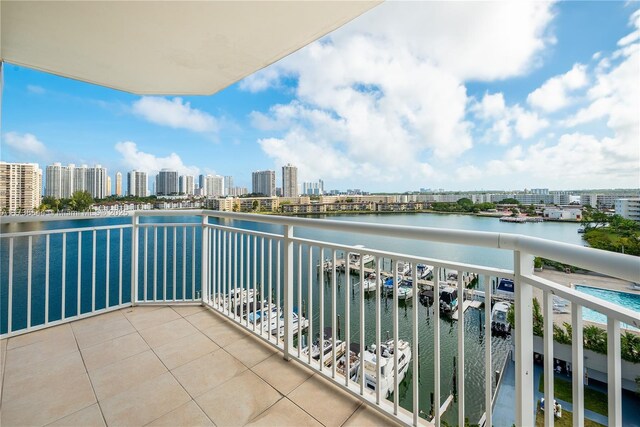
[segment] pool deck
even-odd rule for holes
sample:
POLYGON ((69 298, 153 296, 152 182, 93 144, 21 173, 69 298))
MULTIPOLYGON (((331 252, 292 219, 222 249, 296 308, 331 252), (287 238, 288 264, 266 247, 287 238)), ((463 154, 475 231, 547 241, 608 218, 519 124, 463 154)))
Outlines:
POLYGON ((76 426, 176 426, 180 425, 223 426, 357 426, 394 425, 390 420, 298 363, 285 361, 281 353, 223 317, 200 306, 136 306, 6 339, 0 340, 0 426, 34 426, 53 425, 76 426))

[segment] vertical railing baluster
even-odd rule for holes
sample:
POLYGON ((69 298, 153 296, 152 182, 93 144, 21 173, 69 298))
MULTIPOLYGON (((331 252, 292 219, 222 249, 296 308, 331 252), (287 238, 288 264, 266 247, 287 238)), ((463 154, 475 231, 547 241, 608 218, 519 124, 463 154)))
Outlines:
POLYGON ((82 261, 81 263, 82 257, 82 232, 78 232, 78 246, 77 277, 77 309, 76 316, 79 316, 81 313, 81 279, 82 261))
POLYGON ((244 236, 242 233, 239 237, 240 242, 239 255, 239 274, 240 278, 239 281, 240 287, 240 291, 239 316, 240 316, 239 320, 241 323, 244 313, 243 300, 248 304, 248 292, 244 278, 245 259, 244 252, 244 236))
POLYGON ((124 229, 120 227, 119 242, 119 278, 118 297, 119 305, 122 305, 122 298, 123 284, 122 280, 123 260, 123 241, 124 229))
POLYGON ((350 347, 350 300, 349 300, 351 284, 350 269, 351 269, 350 260, 351 253, 347 251, 345 261, 345 285, 344 289, 345 293, 345 309, 344 313, 345 335, 345 385, 348 386, 349 380, 348 374, 350 365, 349 361, 350 347))
POLYGON ((213 282, 213 295, 209 298, 213 303, 214 307, 218 308, 220 307, 219 270, 219 260, 220 256, 219 239, 219 230, 214 228, 212 231, 212 245, 213 251, 211 269, 210 274, 213 282))
POLYGON ((50 261, 50 234, 46 234, 45 255, 45 325, 49 323, 49 283, 50 261))
POLYGON ((441 415, 440 411, 441 399, 441 370, 440 347, 440 298, 439 291, 440 267, 434 265, 433 280, 433 300, 434 318, 433 320, 434 340, 434 401, 433 408, 434 416, 433 420, 435 425, 439 426, 441 422, 441 415))
MULTIPOLYGON (((272 239, 269 239, 268 248, 268 283, 269 297, 270 301, 272 300, 273 290, 272 284, 273 273, 272 268, 273 262, 272 251, 273 243, 272 239)), ((271 341, 272 329, 272 311, 274 310, 269 309, 268 314, 268 321, 267 328, 268 340, 271 341)), ((279 302, 277 302, 277 309, 276 316, 280 316, 279 309, 279 302)))
POLYGON ((276 262, 277 266, 276 273, 276 296, 278 308, 278 312, 282 311, 284 314, 276 316, 276 329, 275 340, 279 345, 280 341, 279 337, 281 326, 281 317, 285 317, 284 310, 282 307, 281 300, 282 295, 281 294, 281 241, 282 240, 278 239, 276 245, 276 262))
POLYGON ((208 296, 206 295, 208 288, 207 284, 208 259, 208 218, 206 215, 202 215, 201 224, 201 239, 202 237, 201 247, 201 302, 205 304, 208 303, 208 296))
POLYGON ((8 325, 7 334, 10 334, 12 331, 12 324, 13 302, 13 263, 14 243, 14 239, 12 236, 9 240, 9 254, 8 277, 8 304, 7 313, 8 317, 7 324, 8 325))
POLYGON ((418 286, 417 265, 414 264, 412 270, 412 292, 414 293, 413 297, 414 301, 412 307, 412 335, 413 359, 412 357, 413 365, 413 422, 414 426, 418 426, 419 422, 419 392, 418 388, 419 380, 419 357, 418 334, 418 297, 417 292, 418 286))
POLYGON ((222 312, 228 314, 228 292, 229 292, 227 284, 227 267, 228 263, 227 256, 227 231, 221 231, 221 238, 222 252, 223 254, 221 262, 222 268, 221 277, 222 275, 222 283, 221 281, 222 289, 222 312))
MULTIPOLYGON (((166 302, 167 298, 167 277, 168 273, 167 264, 167 226, 163 226, 163 274, 162 281, 163 285, 162 300, 166 302)), ((207 253, 204 249, 202 253, 207 253)), ((204 288, 203 291, 204 294, 204 288)), ((204 231, 204 226, 203 229, 204 231)))
POLYGON ((297 354, 299 359, 301 356, 301 350, 302 324, 302 244, 298 244, 298 260, 297 264, 298 272, 298 282, 297 286, 298 304, 298 319, 297 342, 297 354))
POLYGON ((154 257, 153 264, 154 268, 153 281, 154 286, 153 291, 153 298, 154 302, 157 301, 157 281, 158 259, 157 261, 158 255, 158 226, 154 224, 154 257))
POLYGON ((311 351, 313 332, 313 307, 312 303, 313 287, 313 248, 310 244, 308 247, 308 282, 307 298, 308 296, 307 305, 307 319, 309 322, 307 333, 307 343, 308 359, 308 363, 311 364, 311 351))
POLYGON ((617 426, 623 424, 621 409, 622 400, 621 357, 621 344, 620 321, 608 317, 607 324, 607 372, 608 394, 608 426, 617 426))
MULTIPOLYGON (((364 254, 362 254, 360 258, 360 296, 359 300, 360 304, 360 334, 360 364, 364 366, 365 342, 365 324, 364 301, 365 301, 364 294, 365 293, 364 286, 364 280, 365 276, 364 271, 364 254)), ((360 395, 364 394, 364 375, 361 374, 359 384, 360 382, 360 395)))
POLYGON ((97 231, 94 229, 92 232, 92 279, 91 284, 92 282, 91 295, 91 312, 95 312, 96 298, 96 247, 97 231))
POLYGON ((233 233, 233 237, 234 235, 233 244, 234 251, 233 262, 233 287, 234 291, 233 295, 234 299, 233 314, 233 318, 237 320, 237 310, 239 305, 241 305, 242 297, 242 292, 238 293, 238 269, 239 265, 238 242, 238 233, 237 232, 233 233), (237 302, 240 301, 240 304, 237 302))
POLYGON ((465 370, 464 337, 464 314, 465 288, 463 278, 464 272, 459 269, 457 278, 458 296, 458 305, 457 309, 458 319, 458 352, 457 375, 458 407, 458 424, 462 426, 464 425, 464 416, 465 410, 464 406, 465 400, 465 378, 464 374, 465 370))
MULTIPOLYGON (((376 327, 375 328, 376 356, 376 404, 380 406, 381 398, 381 365, 380 363, 381 351, 380 347, 381 343, 381 308, 380 297, 382 289, 376 290, 375 305, 376 305, 375 320, 376 327)), ((376 277, 381 279, 381 265, 383 261, 383 258, 378 257, 376 261, 376 277)), ((365 374, 364 363, 361 363, 361 375, 364 380, 365 374)))
POLYGON ((106 267, 105 278, 106 286, 105 307, 108 309, 110 305, 110 247, 110 234, 111 232, 108 228, 106 231, 106 252, 105 250, 106 256, 106 267))
POLYGON ((132 231, 131 276, 131 295, 130 299, 131 305, 136 305, 138 301, 138 259, 139 235, 138 231, 139 223, 139 217, 134 211, 132 218, 132 231))
POLYGON ((490 277, 485 275, 484 278, 484 290, 485 294, 484 305, 484 311, 485 321, 484 325, 485 333, 485 392, 485 425, 492 426, 492 396, 493 392, 492 385, 493 381, 492 354, 491 307, 492 293, 490 277))
POLYGON ((196 283, 196 230, 196 226, 192 226, 192 249, 191 253, 192 263, 191 273, 192 281, 192 295, 191 299, 195 301, 196 297, 195 293, 196 283))
POLYGON ((336 269, 337 257, 335 248, 332 252, 333 253, 332 260, 332 270, 331 293, 331 311, 332 315, 331 319, 332 329, 332 364, 331 368, 332 378, 335 378, 336 372, 336 360, 337 338, 337 307, 336 309, 337 301, 337 267, 336 269))
POLYGON ((61 281, 61 318, 63 321, 66 317, 66 237, 67 233, 65 231, 62 235, 62 267, 61 276, 62 274, 61 281))
MULTIPOLYGON (((246 299, 246 307, 244 311, 244 315, 245 325, 248 329, 249 323, 249 315, 251 308, 250 298, 249 295, 252 288, 251 273, 251 236, 247 234, 243 236, 246 240, 246 256, 244 256, 244 251, 243 254, 244 260, 243 265, 245 268, 245 273, 246 281, 245 279, 246 299)), ((257 294, 255 291, 255 287, 253 287, 253 306, 255 307, 257 300, 257 294)))
POLYGON ((261 302, 263 297, 262 293, 258 293, 257 261, 257 246, 258 238, 255 234, 253 237, 253 246, 252 273, 253 271, 252 278, 254 294, 253 315, 253 330, 256 330, 257 320, 257 316, 258 306, 263 311, 263 307, 261 302))
POLYGON ((398 376, 398 361, 399 363, 398 351, 398 291, 400 283, 398 283, 398 277, 399 273, 398 264, 398 260, 395 260, 393 270, 393 310, 392 308, 393 323, 392 327, 394 352, 393 350, 394 368, 393 390, 394 396, 394 414, 398 415, 398 389, 399 385, 398 376))
POLYGON ((172 267, 173 275, 172 298, 173 301, 176 301, 177 297, 177 270, 176 272, 177 266, 177 226, 173 226, 173 248, 172 259, 173 263, 172 267))
MULTIPOLYGON (((321 282, 319 285, 319 329, 318 333, 319 337, 318 341, 319 351, 319 369, 321 373, 323 371, 324 363, 324 314, 325 310, 324 305, 324 294, 325 276, 329 271, 325 271, 324 260, 324 248, 320 246, 320 274, 321 282)), ((313 337, 310 338, 312 341, 313 337)))
POLYGON ((183 225, 182 236, 182 250, 183 248, 182 255, 182 300, 185 301, 187 300, 186 293, 186 270, 187 256, 186 258, 187 253, 186 249, 187 241, 186 237, 187 231, 187 227, 183 225))
POLYGON ((553 328, 553 294, 547 291, 543 291, 543 315, 544 323, 543 327, 544 353, 544 388, 545 410, 544 414, 545 426, 549 427, 553 427, 554 423, 554 378, 554 359, 553 355, 554 351, 553 328))
POLYGON ((266 272, 265 263, 265 237, 261 237, 260 252, 261 267, 260 268, 260 297, 263 302, 261 305, 260 330, 261 337, 264 335, 264 328, 266 316, 265 309, 269 310, 270 312, 271 301, 270 294, 268 299, 265 298, 264 292, 265 276, 266 272), (265 299, 268 302, 266 308, 265 308, 264 303, 265 299))
MULTIPOLYGON (((515 321, 515 351, 516 355, 515 366, 516 379, 515 383, 516 403, 516 425, 534 425, 534 412, 531 404, 534 400, 533 389, 533 360, 531 356, 533 352, 532 291, 532 286, 522 281, 522 275, 533 273, 533 256, 514 250, 515 321)), ((574 409, 575 407, 575 395, 574 397, 574 409)))
POLYGON ((143 270, 143 284, 144 288, 143 293, 143 300, 148 302, 148 243, 148 232, 149 228, 145 226, 144 233, 144 243, 143 255, 144 259, 143 270))
MULTIPOLYGON (((284 359, 289 360, 293 344, 293 292, 294 270, 294 259, 293 226, 287 224, 284 228, 283 238, 284 242, 283 246, 284 254, 284 319, 284 359)), ((298 329, 300 329, 300 316, 298 319, 298 329)), ((278 335, 280 330, 278 326, 278 335)), ((278 279, 278 284, 281 282, 278 279)))
POLYGON ((572 372, 573 424, 574 427, 584 427, 584 365, 583 330, 582 307, 573 301, 571 305, 572 325, 572 372))

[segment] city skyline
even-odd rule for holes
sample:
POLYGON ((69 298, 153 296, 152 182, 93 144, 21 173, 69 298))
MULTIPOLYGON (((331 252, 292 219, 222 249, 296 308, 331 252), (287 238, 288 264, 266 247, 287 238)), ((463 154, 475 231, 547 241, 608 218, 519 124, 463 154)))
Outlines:
POLYGON ((2 160, 13 162, 103 164, 110 172, 140 169, 153 178, 162 168, 173 168, 181 175, 207 175, 234 176, 237 187, 251 187, 251 171, 280 168, 290 162, 298 167, 298 183, 324 181, 326 189, 366 188, 369 192, 400 192, 423 187, 454 190, 524 188, 533 185, 556 188, 634 188, 640 180, 639 110, 640 86, 638 82, 640 13, 634 3, 594 3, 472 4, 460 11, 454 3, 385 3, 317 42, 210 97, 140 97, 4 64, 2 160), (466 43, 466 36, 478 42, 471 46, 466 43), (405 29, 392 24, 406 21, 405 29), (362 29, 377 28, 375 35, 362 29))

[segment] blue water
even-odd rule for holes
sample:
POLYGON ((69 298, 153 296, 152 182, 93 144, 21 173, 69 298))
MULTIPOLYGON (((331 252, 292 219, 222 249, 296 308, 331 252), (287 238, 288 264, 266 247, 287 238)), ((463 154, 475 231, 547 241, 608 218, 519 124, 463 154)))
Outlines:
MULTIPOLYGON (((597 297, 615 304, 632 310, 640 313, 640 295, 617 291, 590 287, 591 286, 576 285, 575 288, 580 291, 593 296, 597 297)), ((583 308, 583 319, 596 323, 605 324, 607 323, 607 318, 605 315, 593 310, 587 308, 583 308)), ((637 328, 623 323, 622 327, 635 330, 639 330, 637 328)))

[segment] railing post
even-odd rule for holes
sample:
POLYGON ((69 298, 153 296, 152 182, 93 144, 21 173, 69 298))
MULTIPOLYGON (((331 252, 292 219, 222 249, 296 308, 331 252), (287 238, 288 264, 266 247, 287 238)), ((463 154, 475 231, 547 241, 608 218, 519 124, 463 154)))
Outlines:
POLYGON ((533 273, 533 256, 519 251, 514 251, 515 305, 515 362, 516 382, 515 386, 516 396, 516 425, 525 426, 534 425, 533 364, 533 335, 532 286, 521 279, 522 275, 533 273))
POLYGON ((294 254, 293 235, 293 226, 285 225, 284 241, 284 324, 284 359, 289 360, 290 351, 293 349, 293 324, 292 320, 293 306, 293 278, 294 274, 293 270, 294 254))
POLYGON ((131 262, 131 303, 134 307, 138 302, 138 247, 139 243, 138 241, 139 217, 134 210, 132 217, 132 239, 131 262))
POLYGON ((204 303, 208 303, 210 300, 209 295, 208 276, 209 258, 208 254, 209 242, 209 231, 207 226, 208 224, 208 217, 203 214, 202 217, 202 239, 201 262, 201 301, 204 303))

